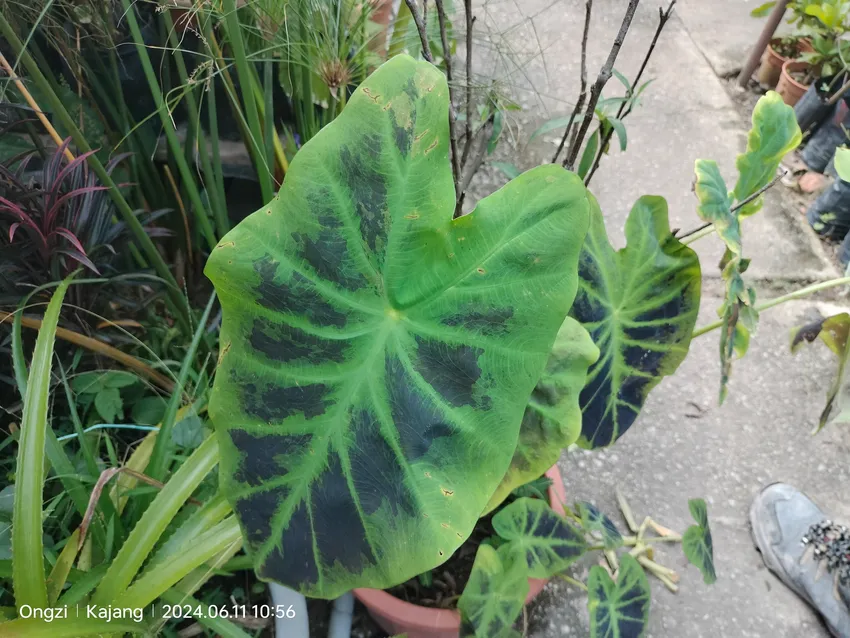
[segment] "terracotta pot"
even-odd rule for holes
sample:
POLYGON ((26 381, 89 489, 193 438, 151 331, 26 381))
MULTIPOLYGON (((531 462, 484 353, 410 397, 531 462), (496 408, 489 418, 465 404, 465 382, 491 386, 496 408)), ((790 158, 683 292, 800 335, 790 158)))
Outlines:
MULTIPOLYGON (((353 593, 358 600, 366 606, 373 619, 386 631, 391 635, 406 634, 408 638, 458 638, 460 627, 460 614, 454 610, 428 608, 412 604, 401 600, 382 590, 368 589, 355 589, 353 593)), ((566 496, 561 475, 556 464, 545 473, 553 481, 548 493, 550 504, 555 511, 563 514, 563 506, 566 502, 566 496)), ((543 589, 548 581, 541 579, 529 579, 530 590, 525 602, 530 603, 543 589)))
POLYGON ((781 75, 776 90, 783 99, 784 102, 790 106, 794 106, 802 97, 808 89, 808 85, 801 84, 791 76, 790 71, 805 70, 811 66, 806 62, 794 61, 789 60, 783 65, 781 75))
MULTIPOLYGON (((779 39, 773 39, 768 45, 762 58, 762 61, 757 74, 757 80, 762 84, 772 88, 776 86, 780 78, 783 64, 791 59, 781 55, 773 48, 773 44, 779 42, 779 39)), ((803 39, 798 42, 798 52, 801 53, 813 50, 811 43, 808 39, 803 39)))

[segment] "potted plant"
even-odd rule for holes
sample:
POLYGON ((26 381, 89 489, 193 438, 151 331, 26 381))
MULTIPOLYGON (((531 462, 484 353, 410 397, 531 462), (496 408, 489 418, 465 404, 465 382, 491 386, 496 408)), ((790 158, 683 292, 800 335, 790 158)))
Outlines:
POLYGON ((809 50, 802 52, 797 61, 787 61, 783 67, 777 90, 789 105, 796 105, 808 90, 809 97, 798 110, 798 118, 802 121, 801 126, 804 130, 812 123, 819 120, 829 108, 826 103, 833 92, 843 88, 847 43, 841 39, 846 32, 845 24, 850 3, 832 0, 819 3, 807 3, 804 9, 809 18, 805 24, 806 31, 811 35, 809 50), (815 82, 818 78, 823 82, 815 82))
MULTIPOLYGON (((810 50, 811 46, 809 39, 809 28, 817 19, 806 11, 806 7, 814 3, 806 0, 800 2, 792 1, 787 4, 786 11, 790 14, 786 22, 794 26, 794 33, 772 38, 766 48, 757 75, 758 82, 768 88, 775 88, 781 76, 782 66, 790 60, 797 60, 803 52, 810 50)), ((768 2, 751 11, 752 17, 764 17, 774 8, 775 2, 768 2)))
POLYGON ((780 79, 783 65, 789 61, 797 60, 805 49, 809 48, 809 42, 802 36, 796 35, 773 38, 766 48, 757 76, 759 83, 769 88, 775 88, 780 79))
MULTIPOLYGON (((644 617, 649 601, 645 570, 668 582, 672 572, 646 556, 648 522, 623 538, 609 519, 586 505, 528 496, 532 486, 573 442, 588 449, 612 445, 633 423, 648 393, 685 358, 699 307, 701 274, 697 255, 670 232, 664 199, 644 196, 635 204, 626 226, 627 248, 612 249, 598 204, 577 176, 551 164, 527 171, 456 220, 448 156, 448 90, 445 78, 433 65, 399 55, 383 65, 356 90, 342 114, 298 152, 277 200, 243 221, 216 246, 205 269, 222 303, 221 356, 209 410, 219 435, 223 488, 240 520, 258 575, 320 598, 334 598, 353 588, 393 630, 424 637, 417 626, 396 624, 398 602, 360 589, 389 589, 411 579, 425 580, 472 538, 477 540, 468 574, 454 574, 457 608, 445 635, 507 636, 532 590, 528 580, 555 577, 589 550, 603 551, 616 578, 600 566, 590 570, 593 626, 600 627, 627 590, 640 598, 644 617)), ((722 216, 737 198, 750 215, 784 154, 800 141, 793 112, 771 93, 756 107, 751 147, 738 163, 742 173, 735 191, 707 188, 707 180, 720 178, 709 170, 697 175, 702 216, 732 226, 722 216), (771 154, 752 141, 771 134, 771 154), (723 190, 723 203, 707 201, 723 190)), ((714 578, 710 533, 703 501, 690 502, 696 522, 682 538, 685 553, 711 583, 714 578)), ((730 278, 740 260, 729 258, 726 271, 730 278)), ((445 613, 423 610, 415 615, 447 618, 445 613)))

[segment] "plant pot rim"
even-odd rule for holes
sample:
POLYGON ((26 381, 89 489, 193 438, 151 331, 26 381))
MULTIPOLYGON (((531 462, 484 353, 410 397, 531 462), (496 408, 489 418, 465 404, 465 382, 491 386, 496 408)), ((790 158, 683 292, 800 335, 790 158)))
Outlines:
POLYGON ((810 85, 799 83, 790 73, 790 71, 803 69, 812 67, 809 63, 797 60, 787 60, 782 67, 782 75, 785 76, 787 82, 803 91, 807 91, 810 85))
MULTIPOLYGON (((382 616, 398 624, 402 624, 413 630, 427 630, 447 632, 459 631, 461 622, 460 614, 457 610, 431 608, 417 605, 399 599, 383 590, 361 588, 353 590, 355 597, 369 609, 374 609, 382 616)), ((561 512, 566 502, 566 495, 561 475, 556 463, 544 474, 552 480, 548 493, 550 506, 555 510, 561 512)), ((529 603, 543 590, 549 579, 529 579, 529 591, 524 604, 529 603)))

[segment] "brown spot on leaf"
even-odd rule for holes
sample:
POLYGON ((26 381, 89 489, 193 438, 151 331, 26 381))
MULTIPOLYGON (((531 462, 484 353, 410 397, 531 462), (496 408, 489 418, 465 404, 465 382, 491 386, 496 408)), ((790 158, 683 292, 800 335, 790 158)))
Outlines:
POLYGON ((437 146, 439 141, 436 137, 433 142, 425 149, 424 154, 428 154, 429 153, 437 146))
POLYGON ((449 497, 453 495, 455 491, 441 487, 440 489, 444 496, 449 497))

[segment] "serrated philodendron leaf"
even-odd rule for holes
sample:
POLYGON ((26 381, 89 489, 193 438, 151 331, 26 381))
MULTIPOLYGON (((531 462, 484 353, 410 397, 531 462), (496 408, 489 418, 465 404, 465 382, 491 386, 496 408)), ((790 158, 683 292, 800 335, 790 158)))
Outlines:
POLYGON ((713 584, 716 580, 716 573, 714 565, 713 548, 713 543, 708 519, 706 502, 702 499, 691 499, 689 503, 690 512, 697 524, 689 527, 683 536, 682 545, 686 557, 690 563, 697 567, 703 575, 705 584, 713 584))
POLYGON ((591 624, 591 638, 639 638, 645 634, 649 618, 650 590, 647 578, 643 570, 635 558, 625 553, 621 558, 616 582, 612 580, 608 573, 603 567, 595 566, 591 568, 588 580, 588 607, 591 624))
POLYGON ((606 549, 610 550, 622 546, 623 542, 622 536, 613 521, 606 515, 593 505, 583 501, 577 503, 577 510, 584 529, 590 532, 599 534, 606 549))
POLYGON ((513 556, 527 566, 529 578, 549 578, 566 568, 585 553, 587 546, 586 542, 581 533, 566 520, 564 516, 558 514, 544 501, 538 499, 520 498, 500 510, 492 519, 493 528, 500 537, 508 542, 500 546, 499 553, 507 560, 508 556, 513 556))
MULTIPOLYGON (((752 116, 752 127, 749 133, 746 152, 738 156, 736 163, 739 175, 734 191, 734 197, 738 202, 742 202, 766 186, 774 177, 783 157, 798 146, 802 140, 802 134, 793 108, 784 103, 781 96, 776 91, 769 91, 766 95, 762 96, 757 103, 752 116)), ((743 218, 758 212, 763 204, 763 198, 759 197, 741 208, 738 212, 738 217, 743 218)))
POLYGON ((205 271, 215 285, 223 310, 220 361, 209 409, 220 440, 223 488, 240 520, 258 574, 316 597, 333 598, 355 587, 387 588, 443 563, 467 537, 509 466, 527 400, 547 361, 554 339, 574 298, 578 255, 588 221, 589 202, 580 179, 552 164, 525 173, 480 203, 471 214, 452 220, 455 198, 448 156, 448 93, 445 77, 432 65, 398 55, 372 74, 352 96, 342 114, 302 148, 292 162, 277 199, 239 224, 215 247, 205 271))
POLYGON ((838 368, 835 376, 827 391, 827 400, 814 433, 819 432, 828 422, 833 421, 844 423, 850 421, 850 401, 848 397, 847 380, 847 364, 850 359, 850 313, 841 313, 795 329, 792 334, 791 352, 796 352, 801 344, 805 342, 810 343, 819 338, 838 357, 838 368))
POLYGON ((485 513, 494 509, 516 488, 542 475, 558 460, 564 448, 576 442, 581 430, 582 415, 578 400, 580 393, 586 382, 588 367, 598 359, 599 351, 584 328, 576 321, 568 316, 558 333, 545 369, 532 394, 522 420, 518 442, 509 469, 487 507, 485 513))
POLYGON ((641 197, 630 212, 625 228, 627 246, 616 252, 609 243, 602 214, 596 201, 592 198, 591 223, 579 262, 579 290, 570 315, 585 327, 600 350, 600 357, 588 372, 586 384, 580 395, 582 414, 582 433, 577 443, 583 447, 596 448, 611 445, 632 425, 650 392, 664 376, 673 374, 687 354, 699 305, 701 281, 699 261, 695 252, 673 237, 669 228, 667 206, 663 197, 641 197))
POLYGON ((518 619, 529 591, 528 574, 521 563, 513 560, 509 555, 506 560, 490 545, 481 544, 478 549, 470 578, 458 602, 458 609, 461 614, 460 638, 519 638, 520 633, 513 629, 514 622, 518 619))

